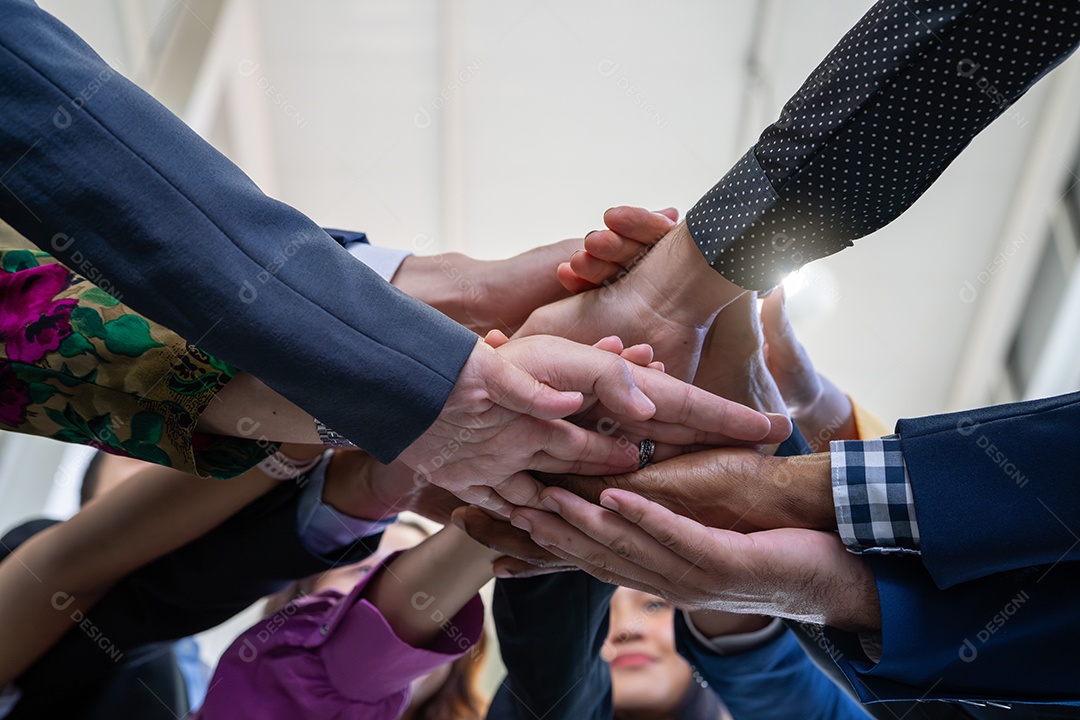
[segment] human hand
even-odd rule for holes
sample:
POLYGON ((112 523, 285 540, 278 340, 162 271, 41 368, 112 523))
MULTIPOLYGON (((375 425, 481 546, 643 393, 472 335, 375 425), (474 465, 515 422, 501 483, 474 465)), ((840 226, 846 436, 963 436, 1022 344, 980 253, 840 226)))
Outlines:
MULTIPOLYGON (((785 414, 767 414, 771 424, 769 434, 757 441, 748 441, 725 433, 728 422, 721 414, 712 418, 702 415, 695 419, 690 407, 713 407, 722 412, 734 406, 728 402, 719 402, 706 391, 648 373, 634 379, 651 398, 656 392, 664 395, 665 401, 658 404, 658 413, 646 421, 612 418, 608 410, 594 398, 586 400, 581 411, 570 418, 581 427, 594 427, 603 434, 615 436, 631 446, 647 438, 656 442, 652 458, 657 461, 683 454, 689 448, 722 445, 765 445, 782 441, 790 435, 791 425, 785 414)), ((653 349, 647 344, 625 347, 618 337, 610 336, 595 343, 593 347, 617 354, 629 363, 665 372, 663 363, 653 361, 653 349)), ((494 330, 485 337, 485 342, 494 347, 500 347, 510 340, 503 334, 494 330)))
POLYGON ((401 454, 401 460, 423 477, 470 502, 498 512, 508 505, 533 505, 542 486, 524 470, 597 474, 630 470, 639 460, 636 446, 627 449, 625 440, 602 432, 590 432, 561 419, 598 403, 615 423, 639 423, 658 417, 657 424, 644 426, 650 432, 664 432, 668 418, 677 417, 680 425, 724 434, 741 441, 758 442, 775 432, 772 420, 760 413, 692 388, 654 369, 630 364, 614 353, 553 337, 532 337, 509 341, 496 349, 479 340, 434 426, 401 454))
POLYGON ((756 293, 747 292, 732 302, 718 314, 710 329, 704 345, 694 384, 715 394, 723 396, 762 411, 786 414, 787 408, 774 380, 768 370, 763 349, 763 335, 757 307, 756 293))
POLYGON ((716 314, 744 291, 724 279, 710 268, 683 223, 679 223, 629 272, 602 287, 541 307, 529 317, 517 335, 552 334, 591 344, 608 335, 616 335, 629 345, 647 343, 654 348, 657 360, 663 362, 669 374, 687 381, 694 377, 705 336, 716 314))
POLYGON ((558 279, 569 292, 576 293, 595 288, 615 279, 631 269, 658 242, 672 229, 678 220, 678 211, 674 208, 653 212, 638 207, 621 206, 608 209, 604 214, 605 229, 592 231, 585 236, 582 250, 571 255, 569 260, 558 266, 558 279))
POLYGON ((796 336, 787 316, 783 286, 779 286, 764 300, 761 310, 761 321, 764 337, 764 354, 766 365, 795 421, 797 422, 814 451, 827 448, 830 440, 858 439, 853 407, 850 399, 837 386, 817 372, 807 352, 796 336))
POLYGON ((605 507, 596 506, 558 487, 542 492, 542 502, 551 512, 530 508, 515 508, 511 523, 530 534, 535 542, 601 580, 642 590, 665 598, 688 609, 706 609, 775 616, 828 625, 852 632, 880 629, 880 610, 874 577, 863 559, 846 551, 836 534, 812 530, 786 528, 745 534, 707 527, 635 494, 621 490, 606 490, 601 499, 605 507))
POLYGON ((383 465, 362 450, 350 448, 342 448, 335 451, 327 470, 323 494, 323 502, 350 516, 369 519, 379 519, 407 511, 415 512, 441 524, 447 524, 454 509, 462 505, 462 501, 447 490, 424 481, 415 482, 413 470, 399 460, 383 465))
POLYGON ((433 256, 410 256, 403 261, 392 281, 396 287, 430 305, 481 336, 495 328, 512 335, 536 308, 568 296, 568 292, 559 281, 557 269, 570 255, 584 246, 582 238, 573 238, 535 248, 503 260, 478 260, 459 253, 444 253, 433 256))
POLYGON ((453 513, 452 522, 476 541, 502 555, 493 564, 494 574, 500 578, 522 578, 575 569, 573 564, 558 557, 537 545, 526 532, 514 527, 505 519, 475 506, 463 506, 453 513))
POLYGON ((628 474, 596 477, 537 475, 546 484, 564 489, 597 504, 605 491, 612 488, 634 493, 710 527, 746 532, 787 527, 836 531, 836 522, 831 483, 831 462, 828 453, 789 457, 774 457, 739 448, 718 448, 677 456, 628 474))

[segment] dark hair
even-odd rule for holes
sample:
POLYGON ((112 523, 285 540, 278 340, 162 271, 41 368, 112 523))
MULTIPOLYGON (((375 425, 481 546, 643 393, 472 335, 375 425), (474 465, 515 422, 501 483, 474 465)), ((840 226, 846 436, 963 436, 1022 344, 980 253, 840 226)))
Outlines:
POLYGON ((93 456, 85 471, 81 482, 79 499, 80 501, 80 507, 86 505, 94 496, 100 483, 100 476, 101 466, 105 453, 99 449, 93 456))

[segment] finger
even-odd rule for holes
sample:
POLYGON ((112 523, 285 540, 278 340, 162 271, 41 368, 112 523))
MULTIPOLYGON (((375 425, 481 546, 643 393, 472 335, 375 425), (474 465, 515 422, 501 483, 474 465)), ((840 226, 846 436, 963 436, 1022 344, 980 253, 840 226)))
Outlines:
POLYGON ((637 445, 620 436, 587 430, 566 421, 547 421, 545 431, 547 436, 539 452, 535 453, 526 469, 548 472, 623 472, 638 465, 639 454, 637 445))
POLYGON ((497 348, 509 342, 509 338, 503 331, 496 329, 491 329, 484 338, 484 342, 493 348, 497 348))
POLYGON ((621 339, 617 336, 609 336, 602 339, 593 345, 592 347, 616 354, 620 354, 624 352, 624 347, 621 339))
POLYGON ((677 224, 679 217, 679 212, 675 207, 670 207, 660 210, 654 212, 664 215, 677 224))
POLYGON ((461 488, 454 491, 457 496, 465 502, 485 509, 502 517, 508 517, 513 507, 494 489, 487 486, 478 485, 461 488))
POLYGON ((595 256, 587 252, 582 252, 573 256, 569 262, 570 268, 582 279, 595 284, 600 285, 618 276, 625 268, 621 265, 595 256))
POLYGON ((671 217, 662 213, 653 212, 643 208, 624 206, 608 209, 604 215, 604 222, 607 228, 628 239, 644 244, 651 245, 663 238, 676 223, 671 217))
POLYGON ((619 516, 558 488, 545 490, 545 497, 553 512, 545 512, 534 509, 519 509, 512 514, 511 522, 521 528, 526 522, 534 542, 569 560, 613 573, 618 576, 657 584, 661 576, 680 577, 692 569, 691 565, 665 548, 643 531, 619 516))
MULTIPOLYGON (((592 347, 554 336, 533 336, 523 339, 517 347, 521 352, 511 356, 535 375, 537 379, 558 388, 577 390, 588 395, 594 395, 613 414, 636 420, 644 420, 652 417, 656 409, 654 403, 636 384, 631 368, 635 368, 614 354, 600 351, 592 347)), ((667 377, 648 369, 636 368, 645 372, 654 373, 659 377, 667 377)))
POLYGON ((484 546, 508 556, 516 558, 537 567, 566 568, 566 563, 535 543, 527 533, 512 526, 507 520, 494 517, 478 507, 467 506, 454 511, 451 521, 476 541, 484 546))
POLYGON ((652 420, 720 433, 739 440, 761 442, 774 431, 772 419, 750 408, 717 396, 660 372, 647 368, 628 366, 630 372, 639 388, 656 404, 657 410, 652 420))
POLYGON ((569 262, 563 262, 557 268, 556 275, 561 285, 572 294, 578 294, 596 288, 597 285, 581 278, 573 270, 569 262))
MULTIPOLYGON (((495 483, 489 487, 503 500, 511 507, 504 505, 496 510, 501 516, 507 516, 510 509, 514 506, 523 506, 538 507, 538 493, 543 490, 544 486, 530 474, 524 471, 520 471, 505 479, 495 483)), ((494 508, 482 505, 490 510, 494 508)))
POLYGON ((738 552, 748 550, 750 544, 746 536, 735 532, 708 528, 693 520, 677 514, 659 504, 634 493, 618 489, 610 489, 602 492, 600 502, 602 506, 616 513, 650 536, 661 545, 697 567, 708 554, 711 568, 719 562, 723 564, 737 562, 738 552))
POLYGON ((586 244, 586 253, 596 261, 608 263, 615 270, 604 280, 612 280, 637 264, 648 252, 653 244, 641 243, 622 236, 610 230, 606 230, 591 237, 586 244))
POLYGON ((655 362, 648 363, 647 367, 656 370, 660 372, 666 372, 666 368, 663 362, 659 361, 653 361, 655 362))
POLYGON ((762 302, 761 313, 762 328, 765 340, 776 351, 788 356, 792 354, 795 345, 798 341, 791 326, 786 312, 784 291, 782 285, 774 289, 762 302))
POLYGON ((652 346, 648 344, 642 343, 624 349, 619 355, 628 362, 641 366, 651 367, 653 363, 654 352, 652 346))
MULTIPOLYGON (((541 419, 552 419, 565 417, 579 410, 584 400, 582 393, 575 390, 560 391, 540 381, 526 370, 509 361, 503 356, 497 354, 496 358, 484 358, 481 372, 490 400, 500 406, 518 413, 541 419)), ((508 343, 503 348, 508 348, 512 345, 508 343)), ((488 347, 482 344, 477 349, 488 347)))

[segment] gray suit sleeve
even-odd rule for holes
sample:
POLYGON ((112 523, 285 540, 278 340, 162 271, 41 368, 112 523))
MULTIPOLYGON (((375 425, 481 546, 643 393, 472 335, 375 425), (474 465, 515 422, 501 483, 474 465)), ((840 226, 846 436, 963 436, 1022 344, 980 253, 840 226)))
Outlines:
POLYGON ((157 102, 111 68, 69 29, 28 0, 0 0, 0 215, 33 242, 100 285, 115 288, 127 304, 222 359, 253 374, 386 463, 433 423, 476 341, 476 336, 437 312, 397 291, 355 260, 304 215, 263 195, 250 179, 157 102))

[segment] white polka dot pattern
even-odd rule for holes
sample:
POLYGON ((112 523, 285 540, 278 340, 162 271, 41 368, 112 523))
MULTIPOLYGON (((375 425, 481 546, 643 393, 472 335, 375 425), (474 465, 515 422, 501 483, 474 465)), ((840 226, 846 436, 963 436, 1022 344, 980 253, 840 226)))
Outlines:
POLYGON ((1066 58, 1080 42, 1080 1, 976 0, 949 3, 938 0, 880 0, 819 65, 755 145, 687 215, 688 228, 711 265, 728 279, 747 289, 767 290, 803 264, 837 252, 892 221, 917 200, 967 144, 1043 75, 1066 58))

